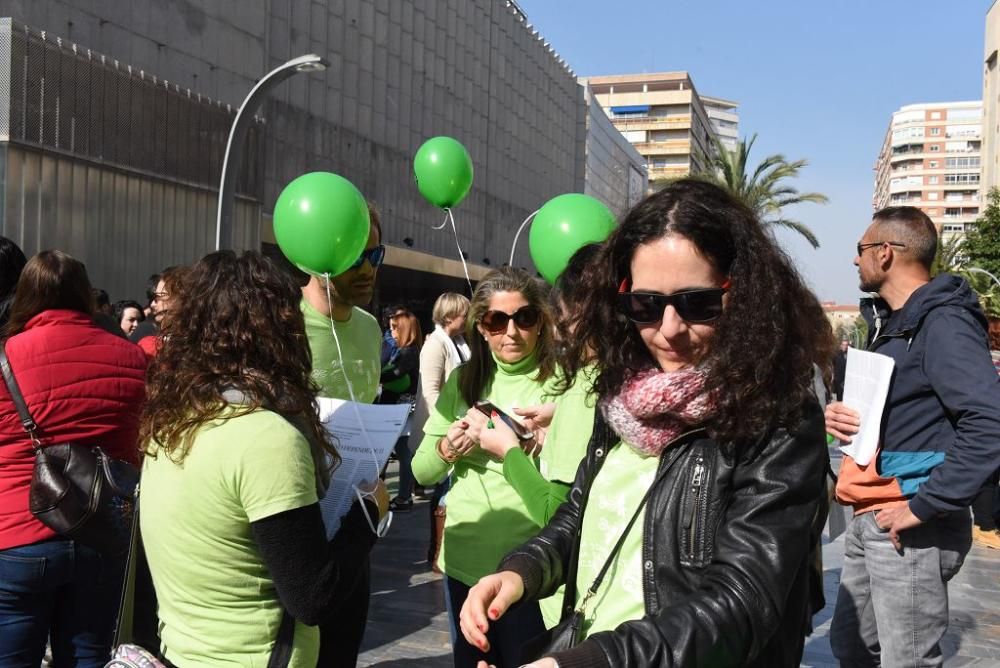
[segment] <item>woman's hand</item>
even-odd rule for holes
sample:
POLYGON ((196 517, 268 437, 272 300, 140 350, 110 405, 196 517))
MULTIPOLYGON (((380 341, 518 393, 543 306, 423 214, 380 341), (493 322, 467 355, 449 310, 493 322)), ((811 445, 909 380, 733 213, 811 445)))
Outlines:
POLYGON ((510 427, 495 414, 491 417, 493 428, 483 429, 480 433, 480 445, 481 449, 502 461, 510 450, 520 446, 519 439, 510 427))
POLYGON ((469 592, 459 615, 461 631, 468 642, 484 652, 489 650, 489 643, 485 635, 489 628, 489 622, 499 619, 511 605, 520 600, 524 594, 524 584, 521 576, 511 571, 504 571, 483 577, 469 592))
MULTIPOLYGON (((545 657, 529 664, 524 664, 519 668, 558 668, 558 663, 553 659, 549 657, 545 657)), ((479 661, 476 668, 497 668, 492 664, 488 664, 484 661, 479 661)))
POLYGON ((464 419, 469 425, 466 431, 467 435, 477 444, 481 441, 481 432, 486 429, 486 425, 489 419, 483 412, 474 407, 469 409, 464 419))
POLYGON ((550 403, 535 405, 522 408, 515 408, 514 413, 524 418, 523 422, 527 428, 534 432, 539 447, 544 444, 546 434, 556 410, 557 403, 551 402, 550 403))
POLYGON ((445 437, 440 440, 438 444, 438 452, 442 459, 447 462, 452 463, 458 459, 468 454, 471 450, 475 448, 476 444, 469 436, 467 432, 469 425, 468 421, 461 419, 454 422, 450 427, 445 437))

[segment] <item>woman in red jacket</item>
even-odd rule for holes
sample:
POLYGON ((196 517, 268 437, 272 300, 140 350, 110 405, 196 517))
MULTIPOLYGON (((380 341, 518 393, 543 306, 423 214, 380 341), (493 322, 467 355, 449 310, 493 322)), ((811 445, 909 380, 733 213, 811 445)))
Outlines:
MULTIPOLYGON (((10 364, 45 445, 71 442, 101 446, 109 456, 137 463, 138 420, 144 398, 145 357, 138 347, 97 327, 92 320, 91 287, 83 263, 60 251, 43 251, 29 260, 19 280, 8 323, 2 334, 10 364)), ((33 450, 5 385, 0 382, 0 666, 35 668, 41 664, 47 639, 51 639, 54 664, 86 668, 103 666, 107 663, 123 573, 123 563, 54 533, 31 515, 27 504, 34 461, 33 450)))

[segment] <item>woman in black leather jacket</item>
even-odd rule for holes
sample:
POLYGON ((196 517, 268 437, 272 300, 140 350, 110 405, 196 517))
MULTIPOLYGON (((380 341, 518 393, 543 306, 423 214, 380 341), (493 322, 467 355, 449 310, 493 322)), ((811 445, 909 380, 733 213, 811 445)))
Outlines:
POLYGON ((754 214, 717 186, 690 179, 673 183, 636 206, 607 241, 590 278, 593 298, 578 316, 576 346, 593 350, 600 372, 596 385, 600 398, 594 434, 568 500, 539 535, 504 558, 497 573, 482 579, 471 591, 461 614, 462 631, 471 643, 483 646, 488 625, 517 601, 542 599, 567 583, 563 620, 582 611, 576 642, 525 650, 538 668, 590 666, 798 666, 814 608, 811 601, 812 561, 826 513, 824 476, 827 464, 823 417, 811 387, 813 364, 828 366, 834 347, 832 332, 819 303, 754 214))

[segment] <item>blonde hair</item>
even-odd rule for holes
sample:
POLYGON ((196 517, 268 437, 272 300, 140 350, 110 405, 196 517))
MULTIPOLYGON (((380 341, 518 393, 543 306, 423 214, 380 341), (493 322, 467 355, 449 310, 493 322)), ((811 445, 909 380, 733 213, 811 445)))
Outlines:
POLYGON ((433 307, 432 316, 433 323, 444 327, 448 321, 468 313, 470 306, 470 300, 460 293, 448 293, 444 293, 438 297, 433 307))

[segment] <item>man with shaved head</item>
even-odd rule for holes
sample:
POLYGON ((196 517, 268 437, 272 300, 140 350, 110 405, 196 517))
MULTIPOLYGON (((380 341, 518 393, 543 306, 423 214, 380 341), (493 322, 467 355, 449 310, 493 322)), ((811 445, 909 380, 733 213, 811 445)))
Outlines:
MULTIPOLYGON (((962 278, 945 273, 932 278, 930 272, 937 248, 937 231, 931 220, 916 207, 890 207, 879 211, 855 249, 861 289, 875 294, 861 302, 861 311, 869 326, 867 349, 891 357, 896 363, 882 419, 877 454, 865 467, 845 454, 837 485, 837 501, 854 507, 854 517, 845 536, 845 556, 830 637, 832 648, 842 666, 942 666, 940 642, 948 627, 947 582, 957 573, 971 545, 970 502, 1000 463, 1000 383, 989 354, 987 322, 975 294, 962 278)), ((834 401, 826 410, 827 433, 847 442, 859 431, 859 409, 834 401)))

